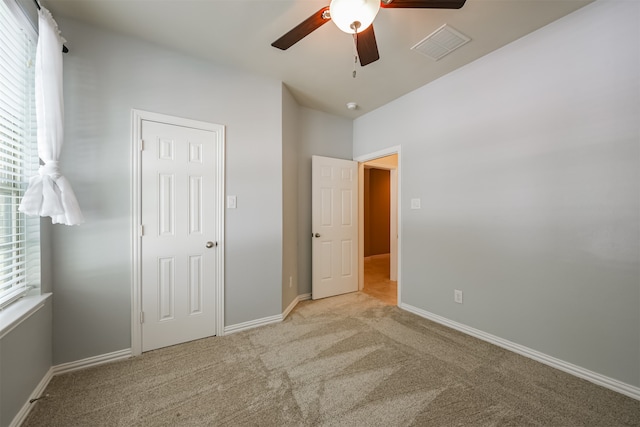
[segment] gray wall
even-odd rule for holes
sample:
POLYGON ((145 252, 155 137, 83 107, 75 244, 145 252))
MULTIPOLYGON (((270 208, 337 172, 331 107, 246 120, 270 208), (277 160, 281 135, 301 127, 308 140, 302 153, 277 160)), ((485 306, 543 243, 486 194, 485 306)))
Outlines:
POLYGON ((299 106, 287 88, 283 84, 282 88, 283 96, 282 115, 283 119, 282 128, 283 135, 282 148, 282 183, 283 205, 283 215, 282 219, 283 227, 282 296, 282 312, 298 297, 298 228, 297 221, 298 199, 298 147, 300 139, 298 124, 298 118, 299 106))
POLYGON ((311 176, 311 155, 317 155, 345 159, 352 159, 352 145, 353 125, 351 120, 307 108, 300 107, 299 119, 300 144, 298 148, 298 275, 298 294, 311 294, 311 176))
POLYGON ((635 386, 640 386, 640 235, 639 231, 640 135, 640 2, 621 1, 594 3, 467 66, 354 121, 354 156, 363 155, 397 143, 401 146, 402 302, 503 338, 635 386), (464 291, 464 305, 453 303, 453 289, 464 291), (409 210, 410 198, 422 198, 422 210, 409 210))
MULTIPOLYGON (((0 339, 0 426, 8 426, 30 396, 36 387, 52 366, 52 300, 48 299, 44 307, 18 325, 10 332, 0 339)), ((50 233, 52 226, 49 219, 42 219, 40 233, 41 239, 41 293, 49 293, 52 289, 52 272, 50 242, 50 233)))
POLYGON ((226 125, 226 194, 237 196, 237 210, 226 210, 225 324, 229 325, 280 314, 282 302, 282 87, 280 82, 225 68, 166 50, 144 42, 97 29, 73 20, 58 19, 71 53, 65 55, 65 85, 66 135, 61 167, 73 185, 87 222, 79 227, 54 227, 52 235, 54 270, 54 365, 130 348, 131 254, 131 108, 226 125))
POLYGON ((21 323, 6 335, 0 339, 0 426, 8 426, 29 398, 31 394, 50 369, 52 362, 52 330, 51 326, 52 314, 52 306, 51 299, 48 299, 43 307, 21 323))

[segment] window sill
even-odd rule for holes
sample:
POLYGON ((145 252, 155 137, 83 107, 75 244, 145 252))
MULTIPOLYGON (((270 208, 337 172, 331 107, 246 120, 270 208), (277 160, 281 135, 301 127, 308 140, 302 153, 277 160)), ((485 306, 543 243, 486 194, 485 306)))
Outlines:
POLYGON ((47 299, 51 297, 51 292, 46 294, 31 296, 27 296, 12 304, 0 311, 0 339, 2 338, 21 323, 44 306, 47 299))

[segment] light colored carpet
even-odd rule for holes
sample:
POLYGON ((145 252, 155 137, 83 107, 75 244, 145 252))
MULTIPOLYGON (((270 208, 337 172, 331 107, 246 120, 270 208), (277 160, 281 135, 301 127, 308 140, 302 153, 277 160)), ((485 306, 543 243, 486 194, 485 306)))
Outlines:
POLYGON ((50 396, 36 403, 24 426, 414 426, 597 426, 640 425, 640 402, 605 389, 383 303, 362 292, 322 300, 301 302, 284 322, 223 337, 206 339, 150 352, 136 358, 54 377, 45 391, 50 396))

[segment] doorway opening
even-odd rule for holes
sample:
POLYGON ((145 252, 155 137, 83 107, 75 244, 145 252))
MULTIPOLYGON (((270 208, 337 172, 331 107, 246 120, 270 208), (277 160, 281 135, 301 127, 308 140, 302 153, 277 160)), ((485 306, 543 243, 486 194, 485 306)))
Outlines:
POLYGON ((364 292, 390 305, 398 305, 400 301, 400 291, 398 275, 399 254, 398 247, 398 209, 399 181, 398 177, 399 163, 399 147, 388 152, 376 153, 359 159, 359 195, 360 228, 359 239, 359 290, 364 292))

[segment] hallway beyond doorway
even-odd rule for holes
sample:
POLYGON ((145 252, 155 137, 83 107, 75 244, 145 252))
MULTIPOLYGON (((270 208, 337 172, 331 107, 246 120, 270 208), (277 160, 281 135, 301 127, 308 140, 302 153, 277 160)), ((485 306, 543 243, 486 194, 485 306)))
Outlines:
POLYGON ((375 255, 364 258, 364 286, 362 291, 390 305, 397 305, 397 282, 390 280, 390 254, 382 254, 380 255, 375 255))

